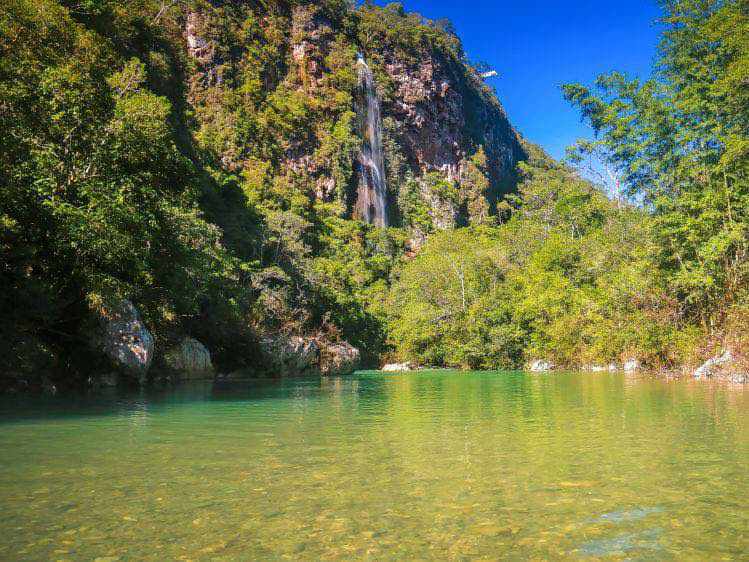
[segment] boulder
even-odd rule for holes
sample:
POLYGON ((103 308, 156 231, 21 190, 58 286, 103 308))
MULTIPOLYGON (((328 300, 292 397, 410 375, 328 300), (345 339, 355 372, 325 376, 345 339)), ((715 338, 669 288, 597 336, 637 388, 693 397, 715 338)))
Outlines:
POLYGON ((165 361, 167 365, 171 370, 178 371, 183 379, 191 380, 212 379, 214 375, 214 371, 209 350, 200 341, 186 336, 179 345, 169 351, 165 356, 165 361))
POLYGON ((543 360, 534 360, 527 367, 530 372, 538 373, 551 371, 554 367, 553 363, 543 360))
POLYGON ((623 367, 623 371, 626 373, 634 373, 639 371, 642 369, 642 365, 640 361, 634 358, 630 358, 624 362, 623 367))
POLYGON ((387 364, 382 367, 381 372, 408 372, 414 369, 413 365, 409 361, 404 363, 399 363, 387 364))
POLYGON ((360 367, 361 355, 359 349, 344 341, 338 343, 323 345, 320 360, 320 370, 323 375, 332 376, 337 376, 351 374, 360 367))
POLYGON ((260 342, 272 375, 278 376, 292 376, 306 374, 316 371, 319 367, 320 347, 314 339, 295 336, 281 336, 273 338, 265 338, 260 342))
POLYGON ((740 370, 736 364, 735 358, 730 350, 718 356, 712 358, 708 360, 693 373, 693 378, 698 380, 718 377, 723 378, 732 382, 745 382, 747 378, 745 374, 737 372, 740 370))
POLYGON ((100 331, 94 338, 94 346, 105 354, 121 372, 141 383, 144 383, 154 355, 154 338, 144 324, 135 306, 129 300, 124 300, 118 305, 102 310, 99 317, 100 331))

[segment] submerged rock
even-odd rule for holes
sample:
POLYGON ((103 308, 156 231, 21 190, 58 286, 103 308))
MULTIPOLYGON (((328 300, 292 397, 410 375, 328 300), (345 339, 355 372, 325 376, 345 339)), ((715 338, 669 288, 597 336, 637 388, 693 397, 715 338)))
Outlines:
POLYGON ((382 367, 381 372, 408 372, 413 370, 414 366, 409 361, 404 363, 399 363, 387 364, 382 367))
POLYGON ((101 331, 94 337, 93 346, 105 354, 121 372, 143 384, 153 359, 154 349, 154 338, 146 327, 134 305, 129 300, 124 300, 118 305, 111 308, 106 308, 101 311, 99 321, 101 331))
POLYGON ((334 376, 351 374, 360 367, 361 355, 359 349, 344 341, 333 344, 323 345, 320 360, 320 370, 323 375, 334 376))
POLYGON ((165 356, 165 362, 169 368, 180 373, 182 378, 190 380, 211 379, 214 375, 214 371, 209 350, 200 342, 194 338, 186 337, 182 341, 178 346, 170 350, 165 356))
POLYGON ((554 365, 548 361, 542 360, 534 360, 528 365, 527 369, 531 372, 539 373, 540 372, 548 372, 554 369, 554 365))

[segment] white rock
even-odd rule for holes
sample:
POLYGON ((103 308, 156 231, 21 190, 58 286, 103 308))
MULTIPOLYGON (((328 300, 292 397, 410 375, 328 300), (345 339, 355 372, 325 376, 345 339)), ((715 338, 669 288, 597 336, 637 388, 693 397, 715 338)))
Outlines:
POLYGON ((641 370, 642 366, 639 360, 633 358, 626 360, 623 366, 623 371, 626 373, 634 373, 641 370))
POLYGON ((140 383, 144 382, 152 361, 154 352, 154 340, 151 334, 141 320, 138 311, 130 301, 126 300, 117 306, 102 311, 100 317, 101 332, 96 339, 95 346, 101 349, 119 369, 129 375, 137 378, 140 383))
POLYGON ((382 372, 408 372, 413 370, 413 365, 409 362, 404 363, 398 363, 388 364, 384 365, 381 369, 382 372))
POLYGON ((529 364, 528 369, 531 372, 546 372, 550 371, 554 368, 553 364, 547 361, 543 360, 535 360, 529 364))
POLYGON ((711 358, 695 371, 693 375, 694 379, 710 378, 714 376, 719 368, 733 362, 734 358, 730 351, 727 351, 720 356, 711 358))

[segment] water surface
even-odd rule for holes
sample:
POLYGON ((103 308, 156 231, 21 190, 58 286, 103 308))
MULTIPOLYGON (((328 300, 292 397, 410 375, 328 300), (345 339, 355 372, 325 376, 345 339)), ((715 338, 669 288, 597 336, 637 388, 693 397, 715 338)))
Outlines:
POLYGON ((627 378, 611 374, 526 375, 519 373, 432 373, 397 375, 363 373, 353 377, 236 384, 232 386, 195 385, 167 392, 105 397, 0 400, 0 560, 101 560, 452 559, 747 559, 749 555, 749 389, 696 383, 627 378))

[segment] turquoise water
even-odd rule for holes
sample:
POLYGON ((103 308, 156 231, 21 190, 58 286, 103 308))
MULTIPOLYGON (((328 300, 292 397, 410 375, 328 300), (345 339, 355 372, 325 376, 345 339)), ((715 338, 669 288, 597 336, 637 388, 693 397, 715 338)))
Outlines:
POLYGON ((542 559, 749 560, 749 388, 632 378, 610 374, 529 375, 520 373, 431 373, 397 375, 366 373, 344 378, 186 386, 169 392, 99 397, 0 399, 0 560, 135 560, 542 559))

